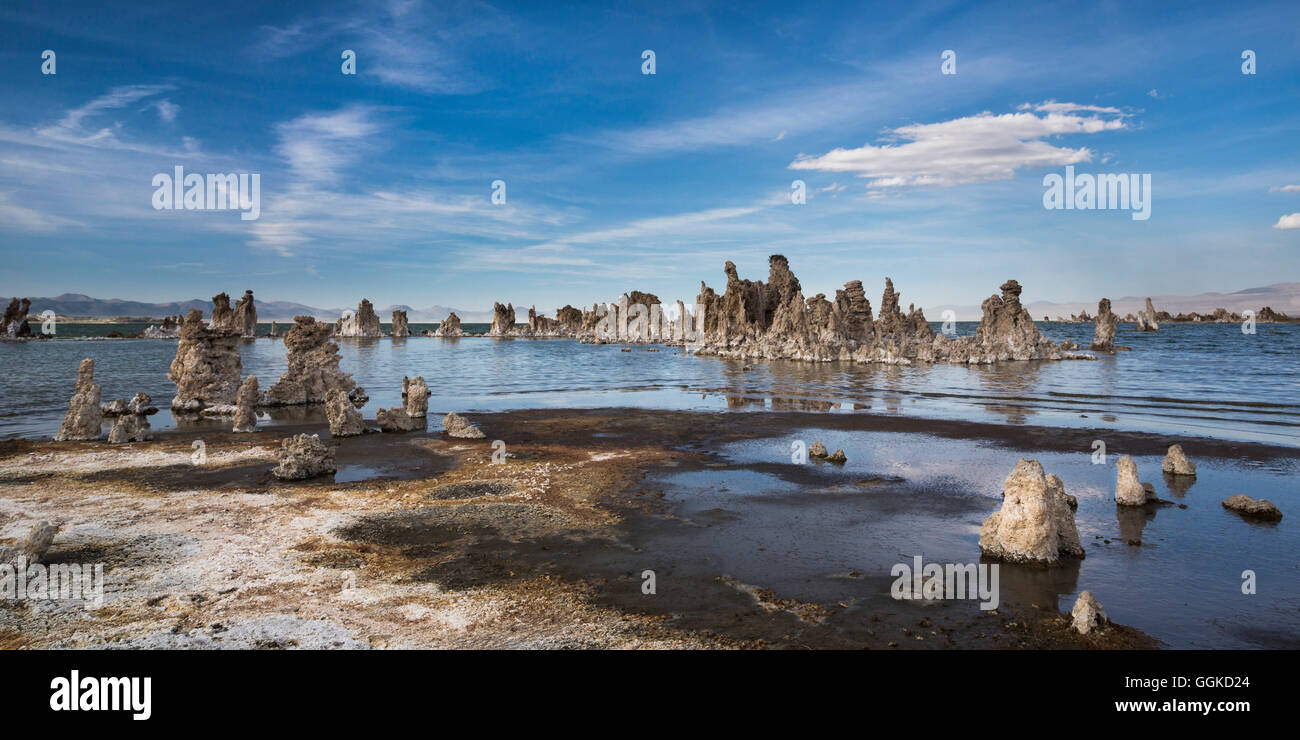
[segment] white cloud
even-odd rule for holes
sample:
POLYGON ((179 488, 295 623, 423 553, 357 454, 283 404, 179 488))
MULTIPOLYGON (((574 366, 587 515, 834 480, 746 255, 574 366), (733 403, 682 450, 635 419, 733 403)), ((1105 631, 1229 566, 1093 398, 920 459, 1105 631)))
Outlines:
POLYGON ((175 89, 170 85, 132 85, 112 88, 109 92, 67 112, 58 123, 38 130, 39 136, 55 141, 91 145, 115 144, 117 125, 91 130, 85 128, 83 122, 97 117, 104 112, 122 108, 136 102, 175 89))
POLYGON ((1300 229, 1300 212, 1282 216, 1272 228, 1282 230, 1289 230, 1300 229))
POLYGON ((1291 193, 1300 193, 1300 185, 1287 185, 1285 186, 1274 186, 1270 188, 1270 192, 1291 193))
POLYGON ((889 130, 889 137, 905 141, 850 149, 838 148, 820 156, 801 155, 789 165, 789 169, 852 173, 871 180, 868 187, 879 188, 911 186, 945 187, 1013 178, 1017 169, 1068 165, 1092 160, 1091 149, 1053 146, 1042 139, 1064 135, 1091 134, 1125 128, 1124 115, 1116 108, 1051 102, 1020 106, 1021 112, 997 115, 988 112, 938 123, 908 125, 889 130))
POLYGON ((174 121, 181 107, 167 99, 163 99, 154 103, 153 105, 162 121, 170 123, 174 121))
POLYGON ((262 26, 262 37, 255 47, 257 54, 272 58, 290 57, 330 46, 337 64, 341 65, 341 50, 351 49, 357 52, 357 80, 377 80, 383 84, 429 93, 456 94, 476 92, 488 85, 464 63, 468 56, 481 50, 476 48, 484 37, 509 33, 513 23, 506 14, 486 4, 472 1, 455 4, 421 2, 417 0, 391 0, 387 2, 363 3, 361 8, 349 15, 298 20, 282 27, 262 26))

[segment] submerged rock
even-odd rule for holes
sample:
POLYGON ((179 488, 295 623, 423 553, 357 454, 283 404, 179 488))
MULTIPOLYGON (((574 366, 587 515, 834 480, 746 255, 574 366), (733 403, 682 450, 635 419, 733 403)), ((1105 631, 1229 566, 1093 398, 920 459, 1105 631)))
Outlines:
POLYGON ((1114 351, 1114 340, 1117 328, 1118 318, 1112 311, 1111 303, 1108 298, 1103 298, 1099 301, 1093 342, 1088 349, 1096 351, 1110 352, 1114 351))
POLYGON ((433 334, 440 337, 458 337, 462 336, 461 321, 455 312, 451 312, 445 320, 441 322, 433 334))
POLYGON ((21 539, 13 546, 0 546, 0 564, 8 564, 17 565, 19 561, 25 559, 28 565, 39 563, 48 551, 60 527, 52 525, 47 521, 42 521, 34 526, 25 537, 21 539))
POLYGON ((443 418, 443 425, 449 436, 457 438, 478 439, 486 438, 484 433, 474 425, 459 415, 455 412, 450 412, 443 418))
POLYGON ((258 378, 251 374, 245 380, 238 390, 236 406, 232 431, 236 433, 246 433, 256 431, 257 419, 256 407, 259 400, 258 378))
POLYGON ((1117 484, 1115 492, 1115 499, 1118 504, 1129 506, 1139 506, 1155 499, 1154 490, 1150 485, 1142 483, 1139 479, 1136 463, 1131 456, 1125 455, 1120 457, 1117 463, 1117 484))
MULTIPOLYGON (((380 337, 382 333, 380 321, 371 302, 363 298, 358 305, 357 310, 354 314, 340 318, 336 326, 336 335, 342 337, 380 337)), ((294 317, 296 322, 298 317, 294 317)))
POLYGON ((59 441, 76 441, 99 439, 103 416, 100 408, 101 386, 93 381, 94 363, 93 359, 88 358, 82 360, 79 366, 75 389, 70 399, 67 413, 54 440, 59 441))
POLYGON ((1236 512, 1246 517, 1272 521, 1282 520, 1282 514, 1279 508, 1269 500, 1257 499, 1241 494, 1237 494, 1229 497, 1222 502, 1222 507, 1236 512))
POLYGON ((362 416, 344 391, 336 387, 330 391, 326 402, 325 411, 329 426, 330 434, 335 437, 346 437, 362 435, 367 430, 362 416))
POLYGON ((1074 605, 1071 612, 1072 620, 1072 627, 1081 634, 1085 635, 1104 628, 1110 622, 1102 606, 1093 596, 1089 590, 1084 590, 1079 596, 1074 605))
POLYGON ((1162 464, 1162 471, 1173 475, 1196 476, 1196 468, 1194 463, 1188 459, 1180 445, 1174 444, 1169 447, 1162 464))
POLYGON ((1011 562, 1054 565, 1064 556, 1082 558, 1085 553, 1080 543, 1072 509, 1069 505, 1063 485, 1057 476, 1046 476, 1039 461, 1022 458, 1004 484, 1002 508, 985 519, 980 531, 979 547, 986 556, 1011 562))
POLYGON ((390 336, 396 338, 410 337, 407 312, 403 310, 394 310, 392 313, 392 319, 390 332, 390 336))
POLYGON ((309 316, 296 316, 294 325, 284 337, 288 367, 277 383, 263 395, 262 404, 269 406, 303 405, 324 403, 330 391, 336 388, 348 393, 356 388, 353 378, 339 369, 339 346, 330 339, 332 327, 309 316))
POLYGON ((300 480, 335 472, 334 450, 321 441, 318 435, 300 434, 293 437, 282 440, 279 456, 279 464, 271 471, 274 476, 282 480, 300 480))
POLYGON ((198 414, 213 408, 228 408, 233 410, 242 371, 242 363, 238 347, 239 335, 234 331, 226 329, 213 329, 206 327, 198 310, 190 310, 182 326, 175 356, 167 376, 177 387, 177 392, 172 401, 173 412, 185 414, 198 414))

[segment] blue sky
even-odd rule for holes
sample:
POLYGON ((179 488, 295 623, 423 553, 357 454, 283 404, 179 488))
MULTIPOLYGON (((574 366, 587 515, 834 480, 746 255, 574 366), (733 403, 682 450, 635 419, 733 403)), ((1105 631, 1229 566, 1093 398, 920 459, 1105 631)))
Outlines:
POLYGON ((765 278, 767 254, 785 253, 809 296, 861 278, 874 305, 888 275, 908 303, 976 305, 1008 277, 1021 280, 1027 301, 1230 291, 1300 278, 1300 228, 1276 228, 1300 210, 1300 17, 1296 3, 867 3, 733 3, 498 4, 414 2, 223 3, 105 8, 74 3, 5 3, 0 14, 0 294, 85 294, 159 302, 253 289, 262 298, 341 307, 366 296, 377 304, 448 305, 479 310, 498 300, 553 308, 610 299, 632 288, 692 301, 702 280, 721 290, 723 261, 733 259, 744 277, 765 278), (1152 174, 1152 217, 1136 222, 1124 211, 1048 211, 1042 206, 1043 176, 1072 162, 1078 172, 1152 174), (154 210, 152 177, 180 165, 197 173, 260 172, 261 218, 243 222, 235 212, 154 210), (357 52, 357 75, 341 74, 342 50, 357 52), (44 49, 56 51, 56 75, 40 73, 44 49), (941 75, 941 53, 956 52, 956 75, 941 75), (807 203, 790 203, 795 178, 807 185, 807 203), (1245 49, 1256 52, 1257 74, 1240 72, 1245 49), (492 181, 506 182, 506 204, 491 203, 492 181), (656 75, 641 74, 645 49, 655 51, 656 75))

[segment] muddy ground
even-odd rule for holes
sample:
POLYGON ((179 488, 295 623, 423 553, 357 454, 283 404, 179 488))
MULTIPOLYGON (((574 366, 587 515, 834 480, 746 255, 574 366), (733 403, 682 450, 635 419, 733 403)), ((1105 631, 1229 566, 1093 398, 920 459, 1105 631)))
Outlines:
MULTIPOLYGON (((721 507, 684 514, 663 482, 690 471, 770 474, 799 489, 846 491, 881 518, 916 507, 988 507, 987 502, 936 503, 889 476, 859 480, 833 465, 737 463, 715 453, 726 442, 782 436, 799 425, 982 438, 1008 449, 1008 471, 1026 450, 1086 448, 1094 432, 799 412, 678 412, 631 409, 545 410, 473 415, 488 436, 483 440, 455 440, 442 433, 434 413, 428 432, 335 439, 339 472, 331 478, 286 484, 270 476, 280 439, 297 432, 328 434, 322 419, 309 419, 248 434, 164 432, 151 442, 111 446, 105 443, 0 442, 0 540, 18 537, 40 519, 63 526, 45 563, 104 563, 107 595, 100 608, 73 602, 0 600, 0 648, 94 648, 109 647, 244 648, 1151 648, 1158 642, 1121 624, 1089 637, 1076 634, 1054 603, 1008 602, 989 612, 968 601, 902 602, 890 598, 888 573, 830 572, 812 589, 826 598, 797 600, 757 578, 738 579, 709 556, 737 546, 716 536, 718 524, 748 517, 745 508, 721 507), (493 439, 507 442, 504 462, 493 463, 493 439), (655 594, 643 593, 644 571, 654 570, 655 594), (201 438, 207 461, 195 461, 194 440, 201 438)), ((1294 452, 1201 439, 1201 453, 1256 458, 1294 452)), ((1132 435, 1128 449, 1160 451, 1160 439, 1132 435)))

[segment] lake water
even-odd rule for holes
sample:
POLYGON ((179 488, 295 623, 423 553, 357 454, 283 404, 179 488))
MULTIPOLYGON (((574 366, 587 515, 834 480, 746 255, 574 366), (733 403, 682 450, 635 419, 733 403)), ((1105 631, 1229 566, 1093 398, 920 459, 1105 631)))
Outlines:
MULTIPOLYGON (((402 376, 424 375, 431 390, 430 413, 617 406, 708 410, 807 409, 1064 427, 1083 426, 1300 446, 1300 325, 1260 325, 1252 336, 1236 325, 1174 325, 1146 334, 1122 326, 1117 340, 1133 349, 1089 361, 1006 363, 991 367, 932 365, 888 367, 835 363, 743 362, 693 356, 679 349, 581 345, 571 340, 340 339, 342 365, 372 396, 363 413, 399 405, 402 376)), ((1300 643, 1300 583, 1295 556, 1300 539, 1295 482, 1300 473, 1298 460, 1196 459, 1201 472, 1189 488, 1160 478, 1160 457, 1138 456, 1139 469, 1161 498, 1185 505, 1132 510, 1114 505, 1115 457, 1095 466, 1088 452, 1033 454, 1080 499, 1076 519, 1088 556, 1081 564, 1049 570, 1005 567, 1004 598, 1068 610, 1080 589, 1092 589, 1115 620, 1137 627, 1175 647, 1299 647, 1300 643), (1276 524, 1252 523, 1224 510, 1218 502, 1235 492, 1271 499, 1287 516, 1276 524), (1258 594, 1241 593, 1243 571, 1258 577, 1258 594)), ((804 600, 843 600, 846 587, 831 574, 857 569, 876 575, 856 586, 862 599, 882 599, 890 565, 922 554, 928 562, 969 562, 978 558, 978 525, 998 504, 998 493, 1017 456, 994 444, 916 434, 805 428, 787 438, 730 445, 716 453, 738 463, 788 459, 791 440, 817 438, 848 453, 846 474, 895 476, 904 483, 876 494, 896 514, 880 518, 856 495, 793 489, 779 478, 746 472, 670 475, 661 482, 684 514, 722 506, 740 517, 688 541, 668 543, 686 566, 700 562, 804 600)), ((176 388, 165 377, 176 341, 82 338, 0 344, 0 437, 49 438, 61 423, 81 358, 93 357, 105 400, 148 392, 162 410, 150 421, 156 429, 174 426, 167 408, 176 388)), ((241 344, 244 369, 268 388, 286 368, 283 341, 261 338, 241 344)), ((1091 341, 1092 325, 1040 324, 1053 340, 1091 341)), ((102 335, 115 326, 60 326, 61 336, 102 335)), ((227 420, 198 422, 196 427, 230 428, 227 420)), ((974 332, 974 322, 958 324, 960 335, 974 332)), ((297 413, 276 411, 278 417, 297 420, 297 413)))
MULTIPOLYGON (((485 411, 545 407, 600 407, 619 406, 719 410, 731 404, 747 408, 830 408, 831 412, 864 412, 1021 424, 1097 427, 1255 441, 1300 447, 1300 324, 1259 325, 1254 335, 1243 334, 1238 324, 1219 325, 1167 325, 1156 333, 1139 333, 1122 324, 1117 341, 1133 348, 1092 361, 1026 362, 977 367, 947 365, 869 366, 840 363, 756 362, 747 370, 744 362, 694 356, 677 349, 586 345, 570 340, 498 340, 487 338, 339 339, 343 366, 372 396, 363 413, 400 404, 401 377, 423 375, 431 388, 430 411, 485 411)), ((162 410, 150 423, 164 430, 173 424, 166 409, 176 389, 165 377, 175 353, 175 340, 93 339, 126 326, 62 324, 58 340, 0 344, 0 438, 52 436, 63 417, 81 358, 93 357, 104 400, 147 392, 162 410)), ((286 369, 283 341, 260 337, 241 344, 244 374, 256 374, 265 389, 286 369)), ((1089 324, 1042 323, 1046 336, 1088 344, 1094 328, 1089 324)), ((961 322, 958 334, 973 333, 976 322, 961 322)))

